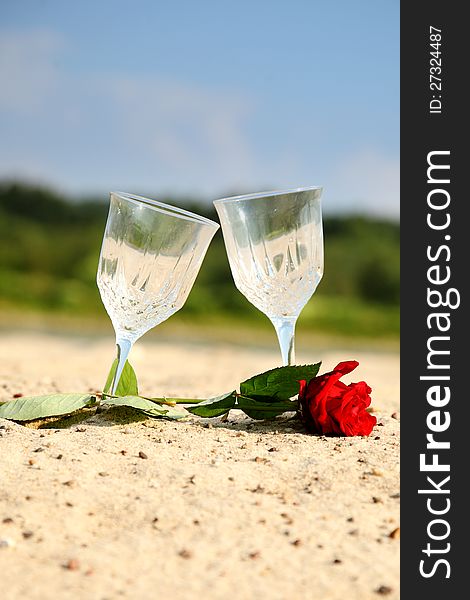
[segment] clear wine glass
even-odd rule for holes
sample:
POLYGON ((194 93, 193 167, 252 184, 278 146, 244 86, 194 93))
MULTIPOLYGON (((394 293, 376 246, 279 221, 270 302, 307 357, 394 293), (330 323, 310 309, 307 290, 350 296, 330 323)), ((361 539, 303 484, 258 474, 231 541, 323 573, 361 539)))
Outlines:
POLYGON ((214 202, 221 224, 229 262, 236 287, 257 308, 268 316, 276 329, 284 365, 295 364, 294 343, 296 321, 301 311, 314 292, 323 275, 323 241, 321 207, 320 202, 322 187, 309 187, 283 191, 265 192, 219 199, 214 202))
POLYGON ((132 194, 112 192, 110 196, 110 206, 100 256, 97 277, 97 283, 102 300, 115 329, 118 358, 118 363, 112 387, 112 394, 116 391, 126 360, 135 341, 148 331, 168 318, 182 307, 187 298, 197 275, 210 242, 219 225, 213 221, 179 208, 132 194))

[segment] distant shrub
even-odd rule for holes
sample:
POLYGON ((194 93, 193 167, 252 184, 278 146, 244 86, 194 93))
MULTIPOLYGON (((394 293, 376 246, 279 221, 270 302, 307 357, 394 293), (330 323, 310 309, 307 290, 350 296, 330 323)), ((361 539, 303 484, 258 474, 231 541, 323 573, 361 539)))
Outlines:
POLYGON ((360 297, 366 300, 392 305, 399 304, 400 294, 399 265, 394 257, 378 256, 372 256, 362 265, 358 276, 358 286, 360 297))

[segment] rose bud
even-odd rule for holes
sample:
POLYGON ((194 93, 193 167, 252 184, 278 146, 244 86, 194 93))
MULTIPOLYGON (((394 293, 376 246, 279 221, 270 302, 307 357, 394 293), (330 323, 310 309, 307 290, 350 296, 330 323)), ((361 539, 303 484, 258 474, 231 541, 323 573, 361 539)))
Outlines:
POLYGON ((358 361, 346 361, 338 364, 333 371, 314 378, 308 383, 304 380, 299 382, 300 386, 299 397, 302 420, 309 431, 320 434, 333 434, 347 436, 368 436, 371 432, 376 423, 377 419, 365 410, 370 406, 371 401, 370 397, 371 389, 364 381, 347 385, 340 381, 341 377, 353 371, 358 365, 358 361))

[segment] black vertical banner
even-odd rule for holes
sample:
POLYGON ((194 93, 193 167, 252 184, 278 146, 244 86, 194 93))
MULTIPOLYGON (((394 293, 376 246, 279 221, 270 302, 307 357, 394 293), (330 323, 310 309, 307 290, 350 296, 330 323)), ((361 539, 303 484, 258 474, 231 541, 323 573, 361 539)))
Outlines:
POLYGON ((401 312, 401 427, 402 433, 401 552, 402 598, 450 599, 469 597, 466 575, 469 570, 464 542, 467 538, 470 506, 465 494, 470 446, 469 412, 470 398, 466 381, 470 374, 467 358, 469 354, 470 317, 467 313, 470 271, 469 185, 464 190, 464 179, 470 171, 466 163, 469 153, 464 142, 469 135, 466 94, 468 73, 468 25, 463 15, 463 3, 430 1, 401 3, 401 233, 402 289, 401 312))

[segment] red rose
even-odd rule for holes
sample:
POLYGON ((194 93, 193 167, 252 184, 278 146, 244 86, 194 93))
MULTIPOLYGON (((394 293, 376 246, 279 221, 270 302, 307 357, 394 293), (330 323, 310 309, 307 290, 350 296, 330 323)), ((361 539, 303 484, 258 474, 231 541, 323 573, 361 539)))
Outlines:
POLYGON ((357 367, 359 363, 355 361, 340 362, 333 371, 313 378, 307 385, 306 381, 300 381, 300 389, 299 396, 302 418, 308 430, 322 434, 334 434, 346 436, 368 436, 371 432, 376 423, 377 419, 366 411, 371 401, 370 397, 371 389, 365 382, 353 383, 346 385, 339 379, 344 375, 349 373, 357 367))

